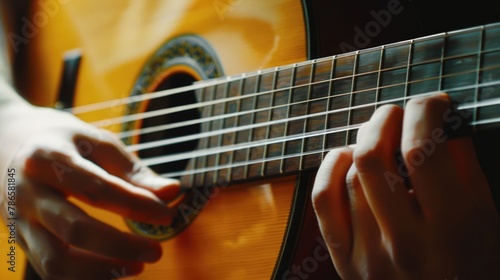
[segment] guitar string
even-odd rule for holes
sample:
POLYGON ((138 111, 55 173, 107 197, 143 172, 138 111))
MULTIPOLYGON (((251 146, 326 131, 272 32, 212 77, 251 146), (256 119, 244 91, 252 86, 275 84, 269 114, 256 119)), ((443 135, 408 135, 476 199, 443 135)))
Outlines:
MULTIPOLYGON (((236 162, 232 162, 227 164, 215 164, 215 166, 198 168, 160 174, 162 176, 171 178, 189 175, 193 175, 239 167, 243 167, 258 164, 262 164, 274 161, 282 161, 287 159, 327 153, 332 150, 345 145, 339 145, 339 146, 324 148, 317 150, 271 157, 264 157, 260 159, 252 160, 248 160, 236 162)), ((163 156, 156 158, 143 159, 143 161, 149 166, 185 159, 190 159, 194 157, 198 157, 214 155, 213 151, 203 150, 203 154, 193 152, 191 153, 163 156)), ((296 140, 320 136, 328 135, 336 133, 347 132, 351 130, 357 129, 363 124, 357 124, 341 129, 343 131, 333 131, 329 130, 315 131, 316 132, 305 137, 297 135, 296 140)), ((495 123, 500 122, 500 117, 482 121, 478 121, 478 123, 483 124, 495 123)), ((217 153, 228 152, 235 151, 229 147, 227 149, 215 152, 217 153)), ((270 144, 282 143, 286 142, 286 140, 281 141, 276 141, 270 144)), ((269 144, 269 140, 265 143, 269 144)))
MULTIPOLYGON (((178 122, 170 124, 166 124, 143 128, 126 130, 116 133, 122 139, 129 137, 155 132, 181 127, 191 125, 207 123, 214 121, 250 114, 285 108, 291 106, 301 105, 319 101, 326 101, 347 96, 349 95, 372 91, 378 91, 393 87, 416 83, 432 81, 439 78, 433 77, 431 78, 423 79, 389 85, 349 92, 328 96, 307 100, 267 107, 263 107, 257 109, 237 112, 225 113, 222 115, 211 116, 197 119, 178 122)), ((478 71, 485 71, 500 68, 500 63, 498 66, 484 67, 481 69, 461 72, 453 75, 444 76, 444 78, 451 78, 457 76, 476 73, 478 71)), ((110 125, 107 121, 98 121, 92 123, 100 127, 106 127, 110 125)), ((361 107, 367 107, 376 105, 380 105, 382 101, 377 104, 369 103, 365 104, 361 107)), ((161 116, 170 114, 168 113, 161 114, 154 114, 155 117, 161 116)), ((391 103, 395 101, 392 99, 383 101, 386 103, 391 103)), ((162 111, 163 110, 167 111, 172 108, 168 108, 166 109, 161 109, 154 112, 162 111)), ((126 123, 130 121, 122 121, 119 123, 126 123)), ((455 89, 451 88, 446 91, 452 91, 455 89)), ((359 108, 349 107, 353 110, 359 108)), ((324 81, 321 83, 326 83, 329 81, 324 81)), ((123 120, 124 117, 118 117, 123 120)))
MULTIPOLYGON (((326 148, 324 149, 318 150, 299 153, 266 158, 255 160, 242 161, 234 163, 221 165, 217 165, 209 167, 198 168, 194 169, 189 169, 181 171, 165 173, 159 175, 168 178, 173 178, 191 175, 202 174, 209 172, 212 172, 247 166, 258 164, 263 164, 269 162, 276 161, 280 161, 288 159, 295 158, 303 156, 308 156, 326 153, 336 148, 326 148)), ((300 169, 295 171, 301 171, 300 169)))
MULTIPOLYGON (((418 96, 427 96, 435 94, 441 91, 432 91, 434 92, 425 93, 412 96, 408 96, 370 103, 336 109, 328 110, 320 112, 273 120, 264 122, 219 129, 206 132, 173 138, 159 140, 143 143, 129 145, 126 149, 130 152, 134 152, 157 147, 180 143, 193 140, 197 140, 209 137, 222 135, 235 132, 248 130, 258 128, 266 128, 272 125, 277 125, 283 123, 302 120, 306 120, 311 118, 341 113, 351 111, 364 109, 392 103, 403 102, 418 96)), ((484 83, 448 89, 449 92, 460 91, 481 88, 485 88, 500 85, 500 81, 496 81, 494 82, 484 83)), ((465 104, 460 104, 457 109, 461 110, 465 104)), ((477 104, 482 101, 474 101, 471 105, 477 104)), ((270 107, 263 110, 270 110, 270 107)))
MULTIPOLYGON (((276 106, 261 108, 253 110, 244 111, 220 115, 191 120, 170 124, 166 124, 150 127, 119 132, 118 136, 122 139, 129 137, 147 133, 160 131, 190 125, 207 123, 213 121, 222 120, 243 115, 273 110, 290 106, 305 104, 318 101, 337 98, 351 94, 376 90, 371 88, 358 91, 354 93, 339 94, 334 96, 330 96, 297 102, 290 104, 284 104, 276 106)), ((336 111, 328 111, 328 113, 336 113, 347 110, 354 110, 366 107, 370 107, 398 101, 397 99, 392 99, 388 100, 373 103, 369 103, 352 107, 341 108, 336 111)), ((476 71, 470 71, 466 72, 461 72, 457 74, 445 77, 446 78, 462 75, 476 73, 476 71)), ((480 69, 480 71, 491 70, 499 67, 489 67, 487 68, 480 69)), ((391 85, 387 87, 392 87, 406 84, 402 83, 400 84, 391 85)), ((457 90, 453 88, 445 90, 449 92, 455 91, 457 90)), ((380 87, 376 89, 381 91, 385 87, 380 87)), ((264 125, 267 123, 259 123, 258 126, 264 125)), ((303 117, 311 117, 310 115, 306 115, 303 117)), ((483 87, 490 86, 492 85, 483 85, 483 87)), ((481 84, 476 85, 481 87, 481 84)), ((428 81, 429 79, 424 80, 428 81)), ((106 125, 101 127, 108 126, 106 125)))
MULTIPOLYGON (((332 150, 345 145, 340 145, 338 146, 325 148, 317 150, 271 157, 265 157, 255 160, 248 160, 236 162, 232 162, 227 164, 216 164, 211 167, 204 167, 160 174, 161 176, 171 178, 179 177, 189 175, 193 175, 223 170, 232 168, 243 167, 258 164, 262 164, 274 161, 282 161, 287 159, 327 153, 332 150)), ((197 154, 193 155, 189 154, 184 157, 176 156, 175 158, 171 156, 165 156, 160 159, 145 159, 148 166, 151 166, 168 162, 174 159, 176 160, 189 159, 193 157, 209 156, 214 154, 207 153, 203 155, 197 154)), ((352 125, 348 128, 342 131, 337 131, 333 132, 327 131, 320 131, 315 135, 311 135, 308 137, 320 136, 330 134, 338 133, 351 130, 358 129, 362 124, 352 125)), ((500 122, 500 117, 496 118, 477 122, 479 124, 487 124, 500 122)), ((228 149, 227 152, 231 152, 235 150, 228 149)))
MULTIPOLYGON (((263 147, 264 145, 281 144, 289 141, 300 140, 318 136, 321 136, 334 133, 348 132, 359 128, 363 124, 355 124, 346 126, 327 129, 314 131, 306 133, 291 135, 269 139, 263 139, 254 141, 231 145, 214 147, 175 154, 158 156, 156 157, 146 158, 140 159, 143 163, 149 166, 157 165, 165 163, 178 161, 197 157, 210 156, 227 152, 250 149, 250 148, 263 147)), ((248 161, 243 161, 247 166, 248 161)), ((277 158, 280 158, 287 155, 283 155, 277 158)), ((303 153, 297 153, 297 155, 301 155, 303 153)))
MULTIPOLYGON (((254 164, 263 163, 275 160, 282 160, 286 158, 308 155, 327 152, 329 150, 320 150, 302 153, 291 155, 287 155, 274 158, 267 158, 260 160, 249 161, 228 165, 220 165, 210 168, 196 169, 187 171, 176 174, 173 173, 161 174, 167 176, 188 175, 198 173, 237 167, 238 166, 247 166, 250 164, 254 164)), ((304 135, 299 137, 307 138, 309 137, 320 136, 329 133, 338 133, 342 131, 332 131, 324 130, 312 135, 304 135)), ((459 73, 451 76, 450 77, 471 73, 475 73, 481 71, 494 69, 499 67, 489 67, 489 69, 485 68, 477 70, 459 73)), ((489 83, 487 84, 479 84, 470 86, 470 88, 476 88, 493 86, 499 83, 489 83)), ((171 157, 163 158, 163 162, 156 159, 156 165, 164 162, 170 162, 173 160, 179 160, 178 154, 176 159, 171 157)), ((462 109, 473 108, 480 108, 484 106, 478 106, 473 104, 462 106, 462 109)), ((498 105, 500 101, 496 100, 488 100, 489 104, 485 106, 498 105)), ((349 131, 358 128, 360 124, 347 127, 342 130, 349 131)), ((201 153, 191 154, 187 157, 185 159, 195 156, 205 156, 209 154, 203 154, 204 150, 201 153)), ((363 106, 372 106, 380 105, 382 102, 377 102, 370 104, 366 104, 363 106)), ((489 121, 487 120, 477 121, 476 124, 483 124, 489 121)), ((234 151, 235 147, 230 147, 228 145, 226 151, 234 151)), ((290 138, 286 138, 281 140, 282 143, 289 141, 294 137, 290 138)), ((223 152, 222 150, 216 151, 212 150, 211 154, 215 154, 223 152)), ((330 80, 318 82, 321 83, 331 82, 335 79, 328 79, 330 80)), ((287 89, 272 90, 271 92, 282 91, 286 91, 287 89)), ((447 77, 435 77, 424 80, 444 78, 447 77)), ((335 113, 335 110, 323 113, 324 114, 335 113)), ((454 91, 461 90, 463 89, 448 89, 448 91, 454 91)), ((277 107, 276 106, 263 109, 264 110, 269 110, 277 107)), ((344 110, 353 110, 357 109, 352 107, 351 108, 347 108, 344 110)), ((329 96, 321 99, 326 99, 338 96, 329 96)), ((241 149, 250 148, 250 147, 239 147, 236 149, 241 149)), ((150 166, 152 158, 144 160, 147 162, 150 161, 150 166)), ((394 102, 399 100, 389 100, 386 102, 394 102)), ((222 118, 228 118, 228 115, 222 115, 222 118)), ((303 102, 308 103, 315 100, 309 100, 303 102)), ((386 86, 387 87, 397 86, 397 84, 386 86)), ((250 113, 253 111, 245 111, 244 114, 250 113)), ((382 89, 384 87, 377 87, 376 90, 382 89)), ((354 94, 357 92, 349 92, 348 94, 354 94)), ((370 90, 369 88, 358 92, 370 90)), ((286 104, 285 106, 289 106, 294 104, 286 104)), ((493 121, 499 121, 498 117, 493 121)), ((266 140, 266 144, 270 144, 268 140, 266 140)), ((290 90, 294 87, 289 87, 288 90, 290 90)), ((226 130, 221 133, 228 133, 226 130)), ((311 115, 307 115, 306 117, 311 117, 311 115)), ((264 122, 257 125, 265 124, 264 122)), ((400 83, 402 85, 408 83, 400 83)), ((418 81, 410 81, 413 82, 420 82, 418 81)), ((250 96, 246 95, 245 98, 250 96)), ((363 73, 364 76, 367 73, 363 73)), ((423 94, 418 95, 422 96, 423 94)))
MULTIPOLYGON (((213 172, 248 166, 258 164, 264 164, 268 162, 278 161, 282 161, 287 159, 308 156, 313 156, 318 154, 323 155, 334 149, 335 149, 341 146, 336 146, 317 150, 298 153, 293 154, 283 155, 272 157, 266 157, 261 159, 255 160, 248 160, 237 162, 232 162, 228 164, 217 164, 213 166, 209 167, 205 167, 193 169, 188 169, 180 171, 175 172, 163 173, 159 175, 168 178, 173 178, 191 175, 202 174, 209 172, 213 172)), ((500 118, 496 118, 495 122, 500 122, 500 118)), ((295 171, 302 171, 299 169, 295 171)))
MULTIPOLYGON (((256 76, 267 73, 271 73, 288 69, 294 69, 298 67, 324 61, 347 58, 368 53, 375 53, 394 47, 409 46, 427 41, 438 39, 446 39, 451 36, 454 36, 462 31, 471 33, 477 31, 484 33, 485 29, 493 29, 498 26, 492 25, 488 27, 482 26, 476 28, 466 29, 456 32, 449 32, 400 42, 349 53, 337 55, 311 60, 300 63, 278 67, 261 70, 254 72, 231 76, 217 78, 205 81, 197 86, 195 85, 161 91, 138 96, 131 96, 118 99, 91 104, 74 107, 66 110, 70 111, 72 110, 78 114, 109 108, 113 106, 133 103, 152 99, 183 92, 203 88, 206 86, 218 85, 227 83, 230 79, 237 80, 244 79, 248 77, 256 76)), ((471 53, 471 55, 476 54, 482 54, 485 50, 480 50, 479 52, 471 53)), ((453 57, 443 57, 445 60, 453 57)), ((441 61, 441 59, 437 59, 434 61, 441 61)), ((489 51, 496 51, 494 50, 486 50, 489 51)), ((444 47, 444 44, 440 47, 444 47)), ((413 66, 411 63, 409 66, 413 66)))
MULTIPOLYGON (((286 88, 276 89, 271 90, 266 92, 254 93, 255 97, 257 97, 260 95, 282 91, 289 91, 299 87, 306 86, 310 87, 316 84, 325 83, 331 83, 336 80, 354 78, 364 75, 368 75, 372 73, 377 73, 380 75, 387 71, 402 69, 406 68, 410 66, 423 65, 431 63, 440 61, 440 59, 435 60, 431 60, 423 62, 405 65, 399 67, 387 68, 383 69, 383 71, 376 71, 361 73, 357 73, 353 75, 343 76, 345 77, 339 77, 306 85, 294 86, 286 88)), ((225 80, 218 80, 214 81, 215 85, 219 85, 222 83, 241 81, 248 78, 244 75, 237 77, 229 77, 225 80)), ((471 56, 476 56, 483 55, 484 53, 496 51, 497 50, 490 50, 486 51, 481 51, 477 53, 461 55, 460 58, 471 56)), ((342 95, 349 95, 354 94, 365 91, 372 90, 379 90, 385 88, 383 87, 377 87, 372 89, 365 89, 361 91, 354 92, 350 92, 342 95)), ((412 81, 409 83, 414 83, 427 80, 440 79, 446 78, 446 76, 439 77, 434 77, 426 79, 412 81)), ((183 92, 189 87, 174 90, 167 91, 172 94, 183 92)), ((319 60, 313 60, 303 64, 304 65, 311 64, 313 68, 319 60)), ((339 57, 333 56, 322 61, 329 61, 333 62, 339 57)), ((297 71, 297 68, 302 65, 293 65, 290 69, 293 71, 297 71)), ((474 73, 486 70, 485 68, 477 70, 471 71, 468 73, 474 73)), ((364 106, 370 106, 379 105, 380 101, 372 104, 367 104, 364 106)), ((466 74, 465 72, 448 76, 451 77, 466 74)), ((217 100, 215 104, 218 104, 222 102, 229 102, 226 100, 217 100)), ((126 101, 139 102, 140 97, 136 100, 129 99, 126 101)), ((246 98, 250 97, 250 95, 243 95, 238 98, 246 98)), ((243 114, 252 113, 256 111, 244 111, 243 114)), ((459 56, 454 56, 452 57, 447 57, 444 59, 453 59, 459 56)), ((113 101, 113 106, 115 106, 121 102, 113 101)), ((205 88, 207 87, 207 83, 202 83, 201 86, 205 88)), ((325 98, 327 99, 335 97, 339 97, 339 95, 334 96, 329 96, 325 98)), ((396 86, 399 84, 393 84, 384 87, 390 87, 396 86)), ((315 100, 308 100, 301 103, 308 103, 315 100)), ((229 117, 222 115, 220 119, 227 118, 229 117)), ((260 75, 265 72, 259 72, 254 75, 260 75)), ((484 85, 475 85, 472 87, 480 87, 484 85)), ((199 103, 196 105, 202 106, 207 105, 199 103)), ((275 107, 271 107, 270 108, 266 108, 263 110, 269 110, 275 107)), ((148 93, 148 97, 152 97, 154 96, 148 93)), ((355 108, 348 108, 348 110, 355 110, 355 108)), ((146 98, 142 100, 148 100, 153 98, 146 98)), ((400 85, 409 84, 407 83, 400 83, 400 85)), ((289 106, 293 104, 287 104, 283 106, 289 106)), ((394 102, 394 100, 390 100, 387 102, 394 102)), ((349 128, 348 130, 356 129, 354 128, 349 128)), ((374 51, 379 51, 382 49, 378 49, 374 51)), ((278 70, 275 70, 275 76, 278 70)), ((119 119, 123 120, 123 116, 119 119)), ((357 56, 360 53, 356 53, 357 56)), ((289 141, 288 139, 283 141, 289 141)), ((280 71, 283 69, 285 68, 281 68, 280 71)), ((145 117, 143 115, 141 118, 145 117)), ((480 60, 481 58, 477 59, 480 60)))
MULTIPOLYGON (((304 139, 331 134, 351 131, 359 128, 363 123, 355 124, 344 126, 317 130, 299 134, 290 135, 268 139, 263 139, 247 142, 223 146, 208 148, 176 154, 145 158, 141 160, 148 165, 154 165, 198 157, 220 154, 226 152, 231 152, 269 145, 276 144, 283 144, 290 141, 304 139)), ((480 101, 480 108, 496 105, 500 105, 500 98, 494 98, 496 99, 480 101)), ((471 125, 481 125, 500 121, 500 117, 496 117, 488 119, 473 122, 471 125)), ((470 108, 475 108, 468 105, 465 105, 470 108)))
MULTIPOLYGON (((406 70, 408 66, 404 65, 398 67, 388 68, 381 71, 373 71, 360 74, 349 75, 305 84, 286 87, 236 96, 201 102, 169 108, 160 109, 153 111, 144 112, 90 122, 91 124, 102 127, 130 122, 174 113, 194 109, 198 109, 212 105, 223 104, 234 101, 240 101, 246 98, 257 98, 263 95, 286 91, 290 91, 305 87, 313 87, 317 85, 329 83, 335 83, 335 81, 352 79, 353 81, 360 76, 367 76, 373 74, 383 75, 385 71, 406 70)), ((498 64, 486 67, 440 76, 435 76, 422 79, 391 84, 380 87, 374 87, 357 91, 344 93, 336 95, 337 97, 355 94, 359 92, 382 89, 402 85, 424 82, 429 80, 449 78, 458 75, 470 74, 482 71, 498 68, 498 64)), ((440 62, 440 60, 432 60, 434 61, 422 63, 424 64, 422 65, 440 62)), ((466 55, 459 57, 462 58, 469 57, 472 55, 466 55)), ((202 87, 206 89, 210 87, 202 87)), ((243 80, 237 80, 240 82, 243 80)))
MULTIPOLYGON (((253 73, 234 76, 229 76, 201 82, 188 86, 160 91, 136 96, 131 96, 113 100, 75 107, 66 109, 76 115, 111 108, 117 106, 129 104, 153 99, 200 89, 218 85, 225 85, 231 82, 241 81, 250 77, 257 77, 260 75, 268 73, 275 74, 288 69, 295 70, 302 66, 308 65, 315 66, 318 62, 327 61, 339 60, 343 58, 351 58, 367 52, 357 52, 340 55, 332 56, 321 59, 311 60, 301 63, 280 67, 258 71, 253 73)), ((471 53, 446 57, 437 59, 433 59, 411 64, 382 69, 382 71, 377 70, 334 78, 331 81, 338 79, 355 78, 358 76, 379 73, 409 67, 427 64, 435 62, 444 62, 446 60, 482 55, 500 50, 500 48, 495 49, 482 50, 471 53)), ((385 48, 380 47, 368 50, 374 52, 387 51, 389 45, 383 47, 385 48)), ((273 91, 290 90, 292 87, 263 92, 262 95, 273 91)), ((413 40, 407 42, 408 46, 420 42, 413 40)), ((202 103, 197 103, 199 107, 206 106, 202 103)), ((248 97, 245 95, 239 98, 248 97)))

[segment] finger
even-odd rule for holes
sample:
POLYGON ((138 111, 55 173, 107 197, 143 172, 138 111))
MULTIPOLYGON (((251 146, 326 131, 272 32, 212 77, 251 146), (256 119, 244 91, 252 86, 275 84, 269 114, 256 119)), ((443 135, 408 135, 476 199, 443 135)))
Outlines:
POLYGON ((152 192, 163 201, 168 202, 173 200, 180 195, 180 184, 178 180, 168 178, 164 178, 160 176, 147 167, 142 165, 141 163, 137 163, 132 171, 125 177, 127 181, 135 185, 143 188, 152 192))
POLYGON ((46 185, 54 187, 66 195, 71 195, 91 205, 117 213, 131 219, 145 222, 166 223, 171 221, 171 210, 167 208, 161 200, 149 191, 135 186, 117 177, 112 175, 93 163, 83 158, 78 154, 70 150, 63 152, 48 148, 44 149, 38 149, 28 156, 24 167, 27 175, 35 181, 39 181, 46 185))
POLYGON ((346 187, 348 195, 350 213, 353 235, 354 252, 355 256, 360 253, 363 254, 372 247, 379 244, 378 239, 380 236, 379 226, 376 221, 372 210, 369 204, 368 204, 364 190, 361 184, 356 166, 352 164, 346 176, 346 187))
POLYGON ((451 155, 446 145, 444 144, 447 139, 444 130, 444 117, 446 110, 450 108, 450 101, 446 94, 440 94, 431 97, 415 98, 408 103, 405 114, 403 127, 402 148, 402 154, 410 176, 410 180, 417 199, 423 211, 427 213, 442 214, 447 213, 449 209, 453 209, 456 203, 461 203, 463 191, 458 188, 459 184, 451 155))
POLYGON ((401 170, 398 166, 396 156, 399 151, 403 117, 403 111, 400 107, 389 105, 380 108, 376 111, 368 123, 364 124, 358 136, 357 145, 354 151, 354 160, 358 173, 358 177, 368 202, 376 219, 384 231, 388 231, 394 235, 398 234, 401 230, 405 230, 402 226, 410 219, 415 219, 417 213, 413 199, 406 188, 401 170))
POLYGON ((352 163, 352 151, 349 147, 332 151, 328 153, 317 174, 312 193, 313 204, 322 234, 327 243, 331 255, 335 263, 346 262, 350 253, 352 242, 352 231, 350 217, 349 199, 345 185, 345 181, 346 175, 352 163))
POLYGON ((56 236, 63 242, 95 254, 123 261, 156 262, 161 256, 161 248, 157 242, 143 237, 122 232, 89 216, 82 210, 48 187, 32 184, 31 185, 32 190, 36 197, 33 202, 33 210, 30 214, 32 219, 36 220, 42 225, 56 236))
POLYGON ((137 157, 131 153, 127 152, 122 142, 112 134, 103 130, 99 130, 100 134, 96 136, 80 134, 75 137, 74 142, 78 148, 81 155, 100 166, 109 173, 122 179, 132 184, 146 189, 150 191, 160 198, 165 201, 169 201, 175 198, 179 193, 179 184, 178 180, 164 178, 156 174, 149 168, 143 165, 137 157))
POLYGON ((122 276, 132 276, 140 273, 143 269, 143 264, 138 262, 124 262, 100 257, 68 246, 63 243, 51 233, 40 225, 35 223, 28 223, 23 221, 18 224, 22 233, 22 239, 30 262, 39 275, 44 279, 104 279, 119 278, 114 274, 118 273, 122 276))

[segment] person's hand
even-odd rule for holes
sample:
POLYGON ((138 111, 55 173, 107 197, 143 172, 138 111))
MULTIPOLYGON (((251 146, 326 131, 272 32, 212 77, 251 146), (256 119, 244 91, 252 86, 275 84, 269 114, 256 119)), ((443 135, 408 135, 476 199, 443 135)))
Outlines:
POLYGON ((390 105, 379 108, 368 122, 360 128, 356 147, 338 149, 329 153, 318 172, 313 192, 313 202, 322 234, 327 242, 335 266, 340 276, 346 279, 500 279, 500 220, 490 193, 489 186, 476 157, 471 138, 447 140, 443 130, 444 120, 449 119, 450 101, 444 93, 431 97, 411 99, 404 112, 400 107, 390 105))
MULTIPOLYGON (((97 207, 117 213, 125 217, 139 221, 165 224, 170 222, 172 210, 165 207, 165 202, 175 198, 180 190, 177 180, 163 179, 141 164, 136 157, 126 152, 123 145, 112 133, 98 129, 81 121, 69 114, 49 109, 22 107, 22 111, 13 111, 11 116, 20 116, 3 123, 4 132, 0 140, 3 171, 10 169, 15 170, 16 184, 16 212, 17 242, 21 245, 35 270, 44 279, 110 279, 114 270, 130 276, 141 272, 145 263, 156 262, 162 255, 159 243, 140 236, 122 232, 91 217, 66 198, 73 197, 97 207)), ((8 209, 7 185, 2 185, 0 209, 8 209)), ((2 211, 4 222, 9 213, 2 211)))

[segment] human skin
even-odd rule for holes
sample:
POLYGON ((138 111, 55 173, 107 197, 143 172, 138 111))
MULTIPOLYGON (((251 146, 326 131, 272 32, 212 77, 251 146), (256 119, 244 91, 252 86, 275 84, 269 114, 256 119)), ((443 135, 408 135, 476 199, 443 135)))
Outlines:
MULTIPOLYGON (((158 242, 133 234, 122 232, 89 216, 67 198, 73 197, 96 207, 114 212, 124 217, 144 222, 167 224, 172 220, 172 210, 165 205, 179 194, 179 184, 176 180, 162 178, 141 163, 137 157, 126 152, 123 144, 111 133, 85 123, 70 114, 52 109, 36 107, 25 101, 15 89, 11 67, 14 55, 4 35, 0 37, 0 200, 1 217, 7 223, 9 202, 15 197, 16 241, 22 248, 36 272, 44 279, 111 279, 113 271, 124 272, 126 276, 136 275, 142 271, 145 263, 151 263, 160 259, 162 252, 158 242), (15 190, 8 183, 10 177, 15 178, 15 190)), ((16 13, 12 1, 1 1, 2 14, 1 29, 5 35, 9 28, 14 29, 9 17, 16 13)))
POLYGON ((447 94, 439 94, 429 97, 419 97, 410 101, 405 109, 390 105, 379 108, 368 122, 359 129, 356 146, 335 150, 329 153, 319 170, 313 192, 313 202, 323 236, 328 240, 329 250, 336 268, 343 279, 497 279, 500 275, 500 220, 485 177, 476 156, 473 144, 470 138, 447 140, 443 132, 444 116, 451 105, 447 94), (399 152, 409 174, 401 174, 400 164, 396 156, 399 152), (403 175, 409 175, 406 180, 403 175))

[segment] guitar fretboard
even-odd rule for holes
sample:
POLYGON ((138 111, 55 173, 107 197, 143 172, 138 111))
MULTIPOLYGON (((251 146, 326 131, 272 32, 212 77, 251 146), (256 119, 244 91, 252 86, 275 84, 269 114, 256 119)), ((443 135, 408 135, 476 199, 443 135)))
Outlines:
POLYGON ((460 110, 467 116, 467 125, 476 129, 495 127, 500 120, 500 25, 496 24, 421 38, 350 53, 208 82, 206 86, 196 91, 201 117, 201 134, 187 137, 183 140, 199 139, 198 148, 192 152, 145 159, 146 163, 153 165, 170 160, 191 159, 187 170, 163 175, 171 177, 182 176, 185 184, 200 186, 232 182, 291 173, 318 167, 328 151, 334 148, 355 143, 357 130, 362 123, 366 122, 377 108, 385 104, 396 104, 404 107, 407 101, 415 96, 443 91, 449 94, 460 110))

